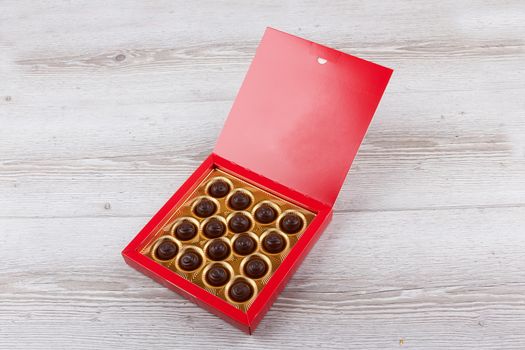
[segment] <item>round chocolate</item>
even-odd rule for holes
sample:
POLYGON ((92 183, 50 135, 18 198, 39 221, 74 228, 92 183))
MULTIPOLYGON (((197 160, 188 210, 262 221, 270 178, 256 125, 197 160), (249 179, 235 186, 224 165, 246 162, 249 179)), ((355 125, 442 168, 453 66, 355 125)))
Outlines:
POLYGON ((228 203, 231 208, 235 210, 243 210, 247 208, 251 205, 251 197, 246 193, 242 191, 237 191, 230 196, 228 203))
POLYGON ((211 200, 206 198, 202 198, 195 206, 194 208, 194 212, 197 216, 202 217, 208 217, 214 214, 217 209, 217 207, 215 203, 211 200))
POLYGON ((256 210, 254 214, 256 220, 261 223, 266 224, 273 222, 276 219, 277 215, 277 211, 271 205, 267 204, 261 204, 256 210))
POLYGON ((202 263, 202 257, 197 253, 193 251, 186 251, 179 259, 179 264, 180 268, 186 271, 192 271, 198 268, 202 263))
POLYGON ((213 197, 217 198, 221 198, 225 196, 229 193, 230 189, 230 186, 226 181, 218 179, 220 180, 216 180, 209 186, 208 191, 208 193, 213 197))
POLYGON ((245 232, 249 230, 251 226, 251 221, 249 217, 242 213, 235 213, 230 219, 228 224, 229 228, 232 232, 237 233, 245 232))
POLYGON ((224 223, 220 220, 216 218, 210 218, 206 223, 203 228, 203 234, 208 238, 217 238, 221 236, 225 233, 226 229, 226 227, 224 223))
POLYGON ((231 285, 229 289, 228 295, 233 301, 241 303, 246 301, 250 299, 253 295, 254 291, 251 285, 247 282, 242 280, 238 280, 231 285))
POLYGON ((272 232, 265 236, 263 240, 262 244, 264 248, 268 253, 275 254, 282 252, 285 248, 286 246, 286 242, 284 237, 280 234, 275 232, 272 232))
POLYGON ((178 224, 177 225, 175 229, 174 234, 176 238, 182 241, 185 241, 193 239, 196 235, 198 230, 197 231, 197 227, 195 224, 188 220, 184 220, 178 224))
POLYGON ((242 255, 248 255, 255 251, 257 244, 256 240, 248 235, 249 234, 243 234, 236 238, 233 245, 233 249, 237 254, 242 255))
POLYGON ((157 247, 155 253, 155 255, 158 259, 163 260, 169 260, 173 258, 177 255, 179 249, 176 243, 168 239, 166 239, 160 243, 157 247))
POLYGON ((261 278, 266 275, 266 274, 268 270, 268 264, 262 258, 258 257, 252 257, 254 258, 250 258, 248 262, 244 265, 244 272, 246 276, 253 279, 257 279, 261 278))
POLYGON ((302 218, 298 215, 294 213, 289 213, 285 215, 284 215, 280 221, 280 227, 283 232, 290 234, 294 234, 300 231, 303 227, 304 223, 302 218))
POLYGON ((219 287, 225 285, 228 281, 230 278, 230 273, 225 267, 218 265, 211 267, 207 272, 205 276, 206 282, 210 285, 215 287, 219 287))
POLYGON ((230 254, 230 247, 227 243, 222 240, 218 239, 211 241, 208 245, 206 251, 207 254, 210 259, 216 261, 223 260, 229 256, 230 254))

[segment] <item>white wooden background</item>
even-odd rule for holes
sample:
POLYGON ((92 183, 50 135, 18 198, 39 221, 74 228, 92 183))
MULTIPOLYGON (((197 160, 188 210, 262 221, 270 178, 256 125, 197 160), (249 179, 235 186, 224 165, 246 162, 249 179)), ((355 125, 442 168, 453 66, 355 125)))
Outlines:
POLYGON ((200 348, 229 349, 233 348, 454 349, 525 349, 525 5, 524 1, 267 1, 197 2, 189 1, 5 1, 0 1, 0 349, 200 348), (126 266, 119 252, 211 150, 267 24, 396 69, 393 78, 339 197, 334 220, 252 337, 246 335, 126 266))

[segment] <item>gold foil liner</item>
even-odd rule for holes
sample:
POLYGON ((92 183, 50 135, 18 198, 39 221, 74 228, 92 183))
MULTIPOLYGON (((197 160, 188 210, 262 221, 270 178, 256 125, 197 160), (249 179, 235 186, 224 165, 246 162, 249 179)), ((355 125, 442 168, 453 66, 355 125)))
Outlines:
POLYGON ((257 295, 258 293, 258 287, 256 283, 251 279, 247 278, 243 276, 236 276, 235 278, 231 279, 229 283, 227 285, 226 283, 225 292, 225 297, 227 301, 236 306, 240 308, 241 308, 246 304, 251 304, 257 295), (251 298, 249 300, 240 303, 235 301, 231 299, 228 292, 231 285, 237 281, 238 280, 243 280, 247 282, 251 285, 253 290, 253 294, 251 298))
POLYGON ((227 302, 245 312, 253 302, 258 294, 272 277, 276 269, 294 246, 316 214, 309 211, 247 182, 218 169, 214 169, 206 177, 188 196, 184 203, 176 207, 169 213, 165 224, 153 231, 152 235, 148 237, 141 253, 227 302), (256 280, 252 280, 244 275, 243 268, 246 260, 254 256, 261 256, 269 265, 269 270, 266 276, 256 280), (240 304, 228 297, 228 289, 237 278, 245 279, 254 289, 254 296, 249 300, 240 304), (220 263, 230 271, 230 281, 222 287, 214 287, 205 282, 205 274, 209 267, 220 263), (212 261, 206 255, 205 250, 209 241, 219 239, 227 241, 230 245, 231 254, 224 261, 212 261), (274 255, 264 251, 262 247, 262 240, 267 233, 273 230, 279 232, 285 239, 288 246, 280 253, 274 255), (279 228, 280 219, 288 212, 295 212, 305 220, 302 230, 295 234, 285 234, 279 228), (203 260, 202 265, 194 271, 189 272, 180 269, 178 263, 180 256, 188 249, 192 249, 200 253, 203 260), (190 220, 198 226, 198 233, 191 241, 180 241, 174 237, 174 229, 176 224, 185 219, 190 220), (168 261, 163 261, 156 258, 154 253, 157 246, 164 239, 170 239, 175 241, 179 247, 179 253, 172 259, 168 261), (238 236, 248 234, 256 240, 257 248, 253 253, 246 256, 237 255, 233 249, 233 243, 238 236), (232 233, 228 226, 228 220, 235 212, 241 212, 251 219, 252 226, 248 232, 240 233, 232 233), (278 217, 274 222, 267 224, 258 223, 254 217, 255 210, 264 203, 268 203, 277 209, 278 217), (214 216, 226 224, 226 232, 221 238, 206 238, 203 234, 203 227, 214 216), (243 211, 235 211, 227 204, 231 194, 238 190, 247 192, 252 200, 250 206, 243 211), (200 198, 206 198, 212 200, 217 206, 217 212, 207 218, 197 217, 193 212, 193 208, 200 198), (217 179, 225 180, 230 186, 231 190, 224 198, 214 198, 208 195, 209 185, 217 179))
POLYGON ((235 188, 231 180, 226 177, 221 176, 217 176, 212 179, 213 180, 208 181, 205 187, 205 191, 206 195, 211 196, 209 193, 209 187, 216 181, 222 180, 230 186, 230 193, 229 192, 226 196, 229 194, 231 193, 231 189, 235 188))
POLYGON ((209 238, 205 236, 204 232, 204 228, 207 223, 212 219, 216 219, 220 221, 224 224, 225 228, 225 232, 224 233, 221 237, 223 237, 227 235, 228 227, 227 222, 225 218, 219 215, 213 215, 203 220, 199 227, 199 233, 200 237, 198 237, 202 240, 211 240, 215 238, 209 238))
POLYGON ((201 277, 201 283, 209 290, 214 290, 224 289, 225 286, 234 278, 235 274, 235 273, 231 265, 223 261, 218 261, 209 264, 202 270, 201 277), (222 286, 213 286, 211 285, 207 282, 205 277, 208 270, 215 266, 221 266, 228 270, 230 274, 230 277, 228 281, 222 286))
POLYGON ((231 239, 231 243, 232 251, 235 256, 243 258, 247 255, 242 255, 237 253, 233 248, 235 240, 239 237, 243 235, 247 235, 251 237, 255 240, 256 244, 256 248, 253 253, 247 254, 249 255, 254 253, 258 251, 260 249, 260 245, 259 236, 252 232, 248 231, 248 232, 241 233, 233 235, 231 239))
POLYGON ((253 207, 255 200, 254 196, 251 192, 251 191, 245 188, 232 188, 232 189, 228 195, 226 197, 225 203, 228 209, 234 211, 236 210, 232 208, 231 209, 229 202, 232 195, 238 192, 242 192, 246 194, 250 197, 251 201, 250 206, 247 208, 253 207))
MULTIPOLYGON (((252 210, 252 214, 254 219, 257 223, 258 225, 267 226, 273 225, 276 221, 277 221, 281 214, 281 208, 277 205, 271 201, 267 200, 265 200, 258 203, 254 206, 252 210), (277 219, 269 223, 264 224, 255 220, 255 213, 258 208, 262 206, 263 205, 268 205, 275 209, 277 214, 277 219)), ((306 219, 304 222, 306 223, 306 219)))
POLYGON ((207 199, 215 203, 216 207, 216 209, 214 213, 211 215, 214 215, 221 211, 221 208, 218 200, 217 199, 207 195, 203 195, 193 199, 193 202, 191 206, 191 210, 190 212, 194 217, 202 219, 205 219, 205 217, 200 217, 194 213, 194 209, 197 204, 203 199, 207 199))
POLYGON ((263 233, 260 238, 261 244, 260 248, 261 252, 274 259, 283 256, 283 258, 287 255, 290 248, 291 248, 290 241, 289 237, 284 233, 278 229, 274 228, 270 228, 266 230, 263 233), (278 253, 271 253, 265 250, 264 247, 263 242, 265 237, 272 232, 274 232, 282 236, 285 242, 285 245, 284 250, 278 253))
POLYGON ((253 279, 254 281, 261 280, 262 280, 262 282, 266 283, 269 278, 270 275, 272 270, 272 263, 270 259, 265 255, 260 253, 253 253, 253 254, 246 256, 241 262, 239 267, 240 269, 241 274, 248 279, 253 279), (257 279, 251 278, 245 273, 244 268, 247 262, 248 262, 255 257, 257 257, 262 259, 267 265, 268 270, 267 271, 265 275, 257 279))
POLYGON ((280 223, 283 217, 288 214, 291 213, 298 215, 303 221, 303 225, 301 229, 301 230, 296 233, 287 233, 283 232, 283 234, 290 236, 291 235, 298 235, 302 234, 305 230, 307 226, 307 221, 305 216, 299 211, 291 209, 287 210, 286 210, 280 214, 276 221, 277 221, 277 225, 276 225, 281 231, 280 224, 280 223))
POLYGON ((181 217, 177 219, 176 219, 171 226, 170 232, 174 239, 178 242, 190 243, 197 242, 199 241, 199 237, 198 237, 200 229, 200 225, 199 221, 192 217, 181 217), (197 229, 197 233, 196 234, 192 239, 188 240, 179 240, 176 236, 175 231, 178 225, 185 220, 190 222, 194 224, 197 229))
POLYGON ((232 234, 236 234, 236 233, 231 231, 229 225, 231 218, 237 214, 242 214, 247 217, 249 218, 251 224, 250 226, 245 232, 251 231, 254 227, 255 225, 255 221, 252 215, 249 211, 243 210, 245 211, 235 211, 229 214, 226 220, 228 224, 227 228, 232 234))
POLYGON ((188 279, 193 280, 202 268, 207 265, 207 259, 204 253, 201 248, 194 246, 184 246, 172 263, 169 268, 176 268, 179 273, 188 279), (188 251, 192 251, 200 255, 202 260, 200 265, 194 270, 189 271, 185 270, 180 267, 179 262, 180 258, 188 251))
POLYGON ((226 261, 231 260, 233 253, 233 249, 231 244, 230 239, 229 239, 225 237, 217 237, 219 238, 210 239, 206 242, 203 249, 206 256, 209 261, 226 261), (208 247, 212 242, 216 241, 219 240, 225 242, 230 248, 230 252, 228 256, 224 259, 218 260, 213 260, 212 258, 208 256, 207 251, 208 247))
POLYGON ((182 248, 181 249, 181 244, 178 240, 171 236, 165 235, 166 236, 161 236, 155 243, 152 248, 151 257, 157 262, 161 264, 166 266, 170 265, 173 261, 177 259, 182 248), (156 250, 161 243, 165 241, 165 240, 169 240, 174 242, 177 246, 178 248, 178 252, 172 259, 166 260, 160 259, 155 255, 156 250))

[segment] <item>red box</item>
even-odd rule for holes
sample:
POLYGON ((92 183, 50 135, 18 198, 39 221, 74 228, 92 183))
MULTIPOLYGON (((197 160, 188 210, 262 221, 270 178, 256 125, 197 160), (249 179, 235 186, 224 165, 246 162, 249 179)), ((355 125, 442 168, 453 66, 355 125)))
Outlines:
POLYGON ((181 294, 248 333, 253 331, 331 219, 333 205, 392 73, 390 69, 268 27, 265 33, 213 152, 195 171, 121 253, 128 264, 169 288, 181 294), (315 217, 246 312, 242 311, 140 253, 150 235, 165 222, 168 213, 181 204, 206 175, 214 168, 220 169, 316 213, 315 217))

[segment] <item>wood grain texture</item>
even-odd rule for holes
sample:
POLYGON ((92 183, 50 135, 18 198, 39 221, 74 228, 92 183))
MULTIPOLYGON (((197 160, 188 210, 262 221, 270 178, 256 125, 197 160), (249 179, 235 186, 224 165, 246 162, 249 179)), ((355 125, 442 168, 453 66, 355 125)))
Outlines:
POLYGON ((525 348, 525 23, 525 4, 521 1, 333 1, 201 2, 161 1, 97 2, 2 1, 0 15, 0 339, 0 349, 69 349, 170 347, 215 348, 443 349, 521 349, 525 348), (119 252, 211 150, 266 25, 273 26, 394 68, 394 76, 338 199, 334 220, 252 337, 246 335, 124 265, 119 252))

